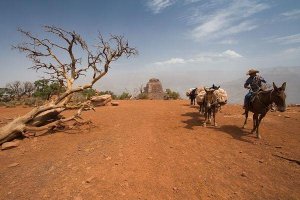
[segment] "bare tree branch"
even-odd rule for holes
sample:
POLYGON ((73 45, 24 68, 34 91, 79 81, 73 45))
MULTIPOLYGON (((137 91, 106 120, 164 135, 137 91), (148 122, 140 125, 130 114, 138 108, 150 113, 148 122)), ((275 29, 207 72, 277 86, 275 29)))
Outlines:
MULTIPOLYGON (((60 95, 55 101, 33 109, 32 111, 12 121, 5 126, 0 128, 0 144, 13 139, 27 131, 32 131, 53 130, 58 127, 63 127, 67 121, 83 122, 80 116, 83 110, 91 109, 89 102, 85 102, 79 105, 79 110, 71 117, 64 119, 57 116, 71 107, 68 104, 73 94, 82 90, 90 88, 100 79, 108 73, 111 63, 116 61, 123 56, 129 57, 138 54, 137 49, 129 47, 128 43, 123 36, 111 35, 106 41, 100 32, 98 38, 99 41, 93 50, 88 48, 88 45, 80 35, 74 31, 67 31, 61 28, 53 26, 43 26, 45 32, 51 36, 42 38, 35 36, 29 32, 18 28, 18 31, 28 40, 13 47, 26 55, 33 63, 32 69, 38 70, 42 70, 49 76, 49 80, 54 80, 59 82, 63 88, 66 88, 65 92, 60 95), (91 79, 86 81, 83 85, 74 87, 74 83, 81 77, 88 73, 93 75, 91 79), (82 52, 79 57, 75 53, 78 47, 82 52), (66 57, 70 59, 65 60, 66 57)), ((27 92, 31 92, 31 87, 28 83, 25 90, 27 92)), ((11 85, 10 88, 15 89, 19 87, 17 83, 15 86, 11 85)))

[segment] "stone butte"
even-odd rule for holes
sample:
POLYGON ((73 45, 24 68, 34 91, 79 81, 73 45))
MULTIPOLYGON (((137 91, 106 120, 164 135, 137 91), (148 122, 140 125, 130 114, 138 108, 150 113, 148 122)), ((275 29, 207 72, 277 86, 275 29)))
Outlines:
POLYGON ((160 83, 159 79, 153 78, 151 79, 150 79, 145 88, 144 87, 145 92, 147 95, 149 99, 164 99, 164 94, 161 82, 160 83))

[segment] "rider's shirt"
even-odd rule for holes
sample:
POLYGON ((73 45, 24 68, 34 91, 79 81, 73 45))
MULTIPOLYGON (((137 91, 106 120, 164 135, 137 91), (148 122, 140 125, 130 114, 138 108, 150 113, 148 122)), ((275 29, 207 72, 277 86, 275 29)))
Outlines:
POLYGON ((267 82, 261 77, 262 76, 257 75, 253 77, 250 76, 246 81, 244 85, 244 87, 247 87, 249 84, 251 88, 251 91, 255 92, 259 90, 261 88, 261 84, 262 82, 265 83, 267 82))

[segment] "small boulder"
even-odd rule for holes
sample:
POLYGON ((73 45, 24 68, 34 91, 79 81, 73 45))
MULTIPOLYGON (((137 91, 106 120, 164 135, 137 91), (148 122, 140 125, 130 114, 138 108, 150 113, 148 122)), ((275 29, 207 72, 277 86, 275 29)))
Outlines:
POLYGON ((241 174, 242 177, 247 177, 246 171, 245 173, 244 170, 241 174))
POLYGON ((15 167, 19 165, 19 163, 13 163, 9 165, 8 164, 8 168, 15 167))
POLYGON ((20 143, 19 141, 11 141, 13 142, 9 142, 3 143, 1 149, 4 150, 10 149, 13 148, 18 147, 20 143))
POLYGON ((110 105, 114 106, 118 106, 119 104, 120 103, 115 101, 110 103, 112 104, 110 105))

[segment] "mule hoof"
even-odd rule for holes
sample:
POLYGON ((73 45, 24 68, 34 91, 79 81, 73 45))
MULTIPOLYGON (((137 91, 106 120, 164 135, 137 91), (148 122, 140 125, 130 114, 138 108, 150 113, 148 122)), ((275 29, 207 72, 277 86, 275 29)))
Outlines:
POLYGON ((203 123, 203 127, 206 127, 206 123, 203 123))
POLYGON ((259 135, 256 136, 258 137, 256 138, 261 139, 261 136, 259 135))
POLYGON ((214 127, 217 127, 219 125, 216 123, 215 122, 214 127))

